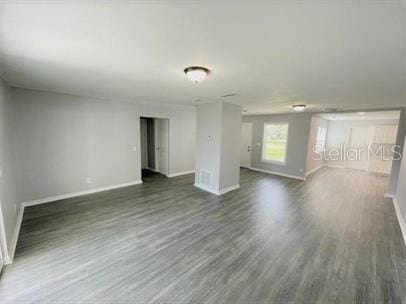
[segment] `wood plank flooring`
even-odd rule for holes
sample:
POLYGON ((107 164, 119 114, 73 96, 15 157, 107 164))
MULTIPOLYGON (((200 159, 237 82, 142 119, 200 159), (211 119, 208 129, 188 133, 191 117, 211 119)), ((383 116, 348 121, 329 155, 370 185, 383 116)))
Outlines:
POLYGON ((383 198, 388 178, 351 170, 324 168, 303 182, 246 170, 241 171, 241 188, 219 197, 193 187, 194 176, 190 175, 168 179, 158 175, 146 179, 144 184, 26 208, 14 263, 6 267, 0 282, 0 303, 340 303, 406 303, 406 251, 391 200, 383 198))

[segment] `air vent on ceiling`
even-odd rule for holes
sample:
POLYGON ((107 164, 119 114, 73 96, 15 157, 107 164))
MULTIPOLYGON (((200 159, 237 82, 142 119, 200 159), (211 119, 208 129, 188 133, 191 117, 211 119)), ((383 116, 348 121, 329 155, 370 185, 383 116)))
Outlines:
POLYGON ((336 112, 340 110, 339 108, 324 108, 323 111, 326 112, 336 112))
POLYGON ((236 96, 239 94, 236 93, 227 93, 229 94, 225 94, 220 97, 225 98, 236 96))
POLYGON ((201 186, 208 187, 208 188, 211 187, 212 173, 212 172, 205 170, 200 170, 200 181, 199 181, 201 186))

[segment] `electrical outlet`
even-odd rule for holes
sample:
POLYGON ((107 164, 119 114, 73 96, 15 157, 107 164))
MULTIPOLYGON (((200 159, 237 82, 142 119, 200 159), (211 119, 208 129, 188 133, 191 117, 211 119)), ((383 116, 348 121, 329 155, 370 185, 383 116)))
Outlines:
POLYGON ((85 180, 87 184, 88 184, 92 183, 92 179, 88 177, 89 178, 85 178, 87 179, 85 180))

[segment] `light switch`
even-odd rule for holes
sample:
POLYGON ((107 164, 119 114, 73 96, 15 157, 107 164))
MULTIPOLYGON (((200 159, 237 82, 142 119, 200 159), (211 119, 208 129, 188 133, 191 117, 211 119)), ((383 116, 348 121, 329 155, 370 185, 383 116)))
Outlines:
POLYGON ((133 146, 132 149, 133 152, 136 152, 137 150, 136 146, 133 146))

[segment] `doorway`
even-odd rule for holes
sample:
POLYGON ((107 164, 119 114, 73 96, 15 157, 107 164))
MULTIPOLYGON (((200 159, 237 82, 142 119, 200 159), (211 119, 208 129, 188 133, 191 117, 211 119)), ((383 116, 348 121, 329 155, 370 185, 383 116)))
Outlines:
POLYGON ((389 176, 391 171, 392 164, 393 150, 396 144, 399 122, 400 112, 397 110, 389 111, 353 112, 315 114, 312 118, 311 129, 308 148, 307 171, 311 172, 323 166, 326 166, 359 170, 374 174, 389 176), (316 135, 321 128, 325 128, 327 134, 321 144, 316 135), (322 146, 320 150, 314 148, 318 146, 322 146))
POLYGON ((253 124, 251 123, 243 123, 242 126, 242 131, 240 155, 240 166, 246 168, 250 168, 251 166, 251 161, 252 139, 252 132, 253 124))
POLYGON ((142 180, 144 181, 149 178, 160 176, 167 176, 169 173, 169 119, 145 117, 140 117, 140 128, 141 146, 140 144, 141 156, 142 180))

